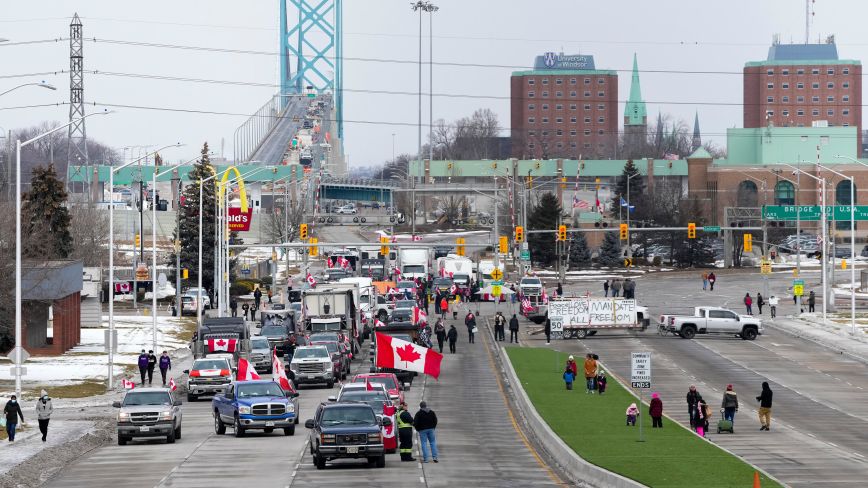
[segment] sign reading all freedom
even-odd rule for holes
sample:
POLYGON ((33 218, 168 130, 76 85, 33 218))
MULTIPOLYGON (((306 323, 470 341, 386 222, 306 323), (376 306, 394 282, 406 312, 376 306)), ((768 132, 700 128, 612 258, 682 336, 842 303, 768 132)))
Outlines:
POLYGON ((548 314, 552 324, 552 331, 555 331, 555 323, 561 324, 561 327, 580 326, 609 326, 617 324, 635 324, 637 319, 636 301, 632 299, 578 298, 561 300, 553 300, 548 303, 548 314))

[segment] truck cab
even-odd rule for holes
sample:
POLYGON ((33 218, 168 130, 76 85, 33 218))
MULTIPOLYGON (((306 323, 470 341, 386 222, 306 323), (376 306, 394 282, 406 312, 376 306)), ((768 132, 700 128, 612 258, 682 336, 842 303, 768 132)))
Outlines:
POLYGON ((234 383, 225 394, 216 395, 212 401, 212 410, 214 418, 215 432, 219 435, 225 434, 227 425, 234 425, 235 437, 243 437, 247 430, 264 430, 267 434, 278 428, 283 429, 285 435, 290 436, 295 434, 295 426, 298 422, 298 393, 294 391, 284 391, 276 382, 269 380, 255 380, 234 383))
POLYGON ((148 438, 165 437, 168 443, 172 443, 181 438, 181 429, 182 413, 180 407, 181 401, 175 398, 174 394, 169 388, 137 388, 127 392, 122 401, 114 402, 113 406, 119 409, 117 420, 117 440, 119 445, 124 445, 133 438, 142 437, 148 438))
POLYGON ((693 316, 669 315, 665 316, 666 327, 669 331, 686 339, 692 339, 698 334, 732 335, 747 340, 754 340, 763 333, 762 321, 752 316, 740 315, 731 310, 718 307, 695 307, 693 316))

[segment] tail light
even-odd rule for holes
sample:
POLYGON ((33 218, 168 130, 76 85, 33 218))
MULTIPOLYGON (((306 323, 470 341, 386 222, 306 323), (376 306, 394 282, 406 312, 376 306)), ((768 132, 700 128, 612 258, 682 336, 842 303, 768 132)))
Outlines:
POLYGON ((200 377, 200 372, 197 370, 192 370, 189 374, 190 377, 200 377))

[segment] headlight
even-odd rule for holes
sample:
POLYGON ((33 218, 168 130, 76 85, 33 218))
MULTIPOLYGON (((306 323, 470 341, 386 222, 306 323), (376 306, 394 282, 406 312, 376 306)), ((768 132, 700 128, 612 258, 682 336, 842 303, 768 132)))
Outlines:
POLYGON ((297 371, 298 369, 298 365, 296 364, 291 363, 290 366, 290 370, 293 371, 297 371))
POLYGON ((171 409, 166 411, 162 411, 160 414, 160 420, 164 420, 168 421, 172 420, 172 413, 171 409))
POLYGON ((130 416, 128 412, 119 412, 118 417, 118 421, 121 422, 127 422, 130 420, 130 416))
POLYGON ((251 408, 248 406, 239 406, 239 414, 250 414, 251 412, 251 408))
POLYGON ((321 434, 321 443, 326 444, 330 443, 334 443, 336 440, 336 436, 333 434, 321 434))
POLYGON ((381 433, 369 433, 368 432, 367 437, 369 443, 380 443, 382 440, 381 433))
POLYGON ((293 403, 289 403, 286 407, 286 411, 289 412, 293 412, 295 411, 295 407, 293 403))

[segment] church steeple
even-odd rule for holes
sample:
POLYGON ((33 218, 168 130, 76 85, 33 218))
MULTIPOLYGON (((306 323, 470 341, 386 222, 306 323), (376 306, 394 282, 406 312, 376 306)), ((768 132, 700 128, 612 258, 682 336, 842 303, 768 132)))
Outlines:
POLYGON ((625 107, 624 120, 625 126, 640 125, 647 125, 647 118, 646 105, 642 98, 639 76, 637 57, 634 52, 630 95, 625 107))
POLYGON ((696 150, 702 146, 700 129, 698 115, 698 111, 696 111, 694 125, 692 143, 692 151, 696 150))

